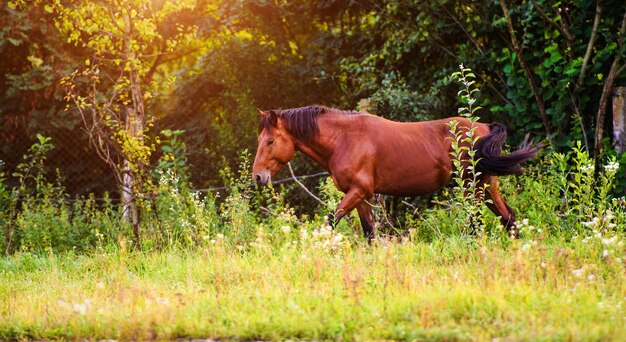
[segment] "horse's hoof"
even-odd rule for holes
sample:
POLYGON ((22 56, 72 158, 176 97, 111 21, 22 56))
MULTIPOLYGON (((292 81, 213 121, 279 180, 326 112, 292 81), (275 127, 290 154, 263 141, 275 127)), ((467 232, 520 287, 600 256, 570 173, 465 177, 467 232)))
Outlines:
POLYGON ((336 219, 334 214, 333 213, 329 213, 329 214, 325 216, 325 224, 330 226, 333 230, 335 227, 336 219))

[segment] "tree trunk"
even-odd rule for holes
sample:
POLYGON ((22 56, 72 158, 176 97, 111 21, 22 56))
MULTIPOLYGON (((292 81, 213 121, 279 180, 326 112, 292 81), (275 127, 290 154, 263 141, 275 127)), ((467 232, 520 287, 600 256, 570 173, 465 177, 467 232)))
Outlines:
MULTIPOLYGON (((144 166, 139 163, 131 161, 125 155, 123 174, 122 195, 123 219, 132 224, 136 247, 140 247, 140 209, 136 200, 137 189, 141 187, 141 178, 137 177, 144 166)), ((135 114, 134 110, 128 109, 126 119, 126 127, 128 139, 138 139, 143 141, 143 134, 144 126, 142 117, 135 114)))
MULTIPOLYGON (((144 128, 145 114, 139 74, 136 64, 138 58, 132 46, 133 30, 131 15, 129 9, 127 9, 124 17, 125 39, 125 47, 127 58, 126 62, 129 68, 130 92, 132 100, 131 106, 127 109, 126 122, 127 138, 138 146, 143 147, 144 143, 144 128)), ((137 202, 137 193, 142 187, 142 181, 141 177, 144 167, 145 155, 141 155, 145 152, 142 150, 138 151, 125 151, 123 189, 125 218, 129 219, 133 226, 136 247, 140 249, 140 208, 137 202), (132 153, 139 153, 133 157, 132 153)))
POLYGON ((613 92, 613 137, 615 144, 615 149, 617 153, 621 153, 626 152, 626 87, 616 87, 613 92))
POLYGON ((606 109, 608 104, 608 100, 611 95, 615 78, 624 70, 624 65, 620 66, 621 60, 621 52, 623 44, 623 40, 626 32, 626 10, 625 12, 617 38, 617 43, 618 47, 615 52, 615 56, 608 75, 604 84, 600 100, 596 117, 596 128, 594 154, 596 165, 600 164, 600 158, 602 150, 602 141, 603 137, 606 113, 606 109))
POLYGON ((596 117, 596 128, 594 153, 594 157, 597 165, 602 151, 602 143, 606 114, 606 109, 608 104, 608 100, 612 92, 613 85, 619 68, 619 51, 618 51, 605 82, 603 88, 596 117))

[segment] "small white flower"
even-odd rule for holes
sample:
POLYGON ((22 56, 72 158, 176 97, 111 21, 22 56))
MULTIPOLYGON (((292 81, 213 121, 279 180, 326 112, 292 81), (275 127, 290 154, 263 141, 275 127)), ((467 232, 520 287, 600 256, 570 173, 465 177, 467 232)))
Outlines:
POLYGON ((604 167, 607 172, 614 173, 619 169, 619 163, 620 162, 614 161, 604 166, 604 167))
POLYGON ((602 238, 602 244, 607 245, 611 245, 615 244, 618 240, 618 236, 614 236, 611 238, 602 238))
POLYGON ((289 234, 291 230, 291 227, 287 225, 283 225, 282 227, 281 225, 281 229, 284 234, 289 234))
POLYGON ((332 249, 336 249, 341 243, 343 239, 343 238, 342 234, 338 233, 334 236, 334 237, 332 241, 331 247, 332 249))
POLYGON ((87 311, 87 310, 91 304, 91 300, 90 299, 86 299, 83 303, 74 303, 72 307, 72 309, 73 311, 81 314, 81 315, 85 315, 87 311))
POLYGON ((578 269, 572 270, 572 275, 573 273, 574 277, 579 278, 583 276, 585 271, 585 269, 583 268, 578 269))
POLYGON ((594 171, 595 170, 595 166, 592 164, 586 164, 588 165, 583 165, 580 167, 580 171, 587 173, 590 173, 594 171))

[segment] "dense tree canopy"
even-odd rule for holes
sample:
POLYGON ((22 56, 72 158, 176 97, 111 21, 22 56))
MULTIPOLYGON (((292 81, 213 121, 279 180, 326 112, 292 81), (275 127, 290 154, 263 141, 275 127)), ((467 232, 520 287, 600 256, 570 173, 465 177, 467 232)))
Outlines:
MULTIPOLYGON (((218 173, 224 162, 234 165, 241 150, 255 148, 257 108, 285 108, 317 103, 348 109, 366 106, 369 111, 396 120, 419 120, 456 115, 458 86, 448 77, 462 63, 475 71, 480 89, 481 117, 508 124, 512 143, 518 143, 526 133, 548 141, 555 150, 579 140, 598 155, 610 145, 610 122, 607 113, 612 87, 626 83, 626 3, 620 0, 590 1, 424 1, 408 0, 352 1, 136 0, 96 1, 3 1, 0 15, 4 24, 0 31, 0 122, 1 158, 11 172, 38 132, 51 137, 55 148, 49 159, 51 168, 58 168, 73 193, 117 191, 111 168, 97 156, 93 139, 90 146, 88 128, 68 92, 93 99, 92 104, 128 105, 125 101, 139 94, 145 105, 146 122, 145 139, 147 150, 159 152, 159 131, 183 129, 195 186, 221 183, 218 173), (133 93, 131 82, 141 87, 139 93, 133 93), (97 82, 98 94, 91 91, 97 82), (138 77, 133 82, 132 69, 138 77)), ((114 135, 124 128, 121 120, 100 138, 114 140, 114 135)), ((123 159, 127 152, 122 145, 116 153, 123 159)), ((155 163, 152 151, 146 164, 155 163)), ((115 113, 125 115, 123 110, 110 108, 115 113)))

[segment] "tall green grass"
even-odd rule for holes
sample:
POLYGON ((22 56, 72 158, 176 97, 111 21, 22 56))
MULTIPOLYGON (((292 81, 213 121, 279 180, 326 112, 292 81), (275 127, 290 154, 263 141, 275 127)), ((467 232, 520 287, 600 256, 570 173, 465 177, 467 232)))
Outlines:
MULTIPOLYGON (((311 216, 298 216, 278 188, 261 193, 247 186, 247 159, 239 173, 225 171, 231 187, 224 199, 199 195, 172 173, 164 172, 160 177, 152 211, 145 210, 142 250, 133 247, 131 230, 120 223, 120 213, 112 203, 98 203, 89 199, 72 204, 57 200, 61 187, 43 186, 44 191, 23 196, 23 204, 12 220, 16 252, 0 259, 0 340, 39 339, 115 339, 124 340, 212 338, 252 339, 437 340, 621 340, 624 335, 626 287, 624 283, 626 200, 610 195, 618 168, 612 160, 597 175, 591 171, 591 159, 577 146, 568 154, 547 154, 523 176, 502 179, 501 190, 518 215, 521 240, 510 240, 496 218, 483 207, 484 234, 474 235, 467 231, 456 206, 437 206, 409 212, 395 235, 382 235, 370 246, 360 235, 357 220, 341 223, 334 231, 324 225, 322 217, 328 207, 311 216)), ((324 200, 331 204, 340 195, 326 181, 319 189, 324 200)), ((445 192, 438 195, 441 203, 447 199, 445 192)))
POLYGON ((473 240, 463 237, 448 237, 428 243, 417 241, 396 242, 381 240, 371 246, 347 239, 334 243, 338 234, 320 229, 310 234, 286 230, 256 238, 252 246, 237 248, 227 236, 198 248, 141 253, 122 248, 85 255, 68 254, 47 256, 22 253, 0 261, 0 339, 110 339, 129 340, 195 338, 223 338, 277 340, 291 339, 374 340, 386 339, 483 340, 498 338, 508 340, 620 340, 624 335, 626 286, 624 282, 623 249, 616 240, 609 256, 604 253, 608 245, 601 239, 576 239, 569 243, 548 243, 541 239, 514 241, 504 247, 498 242, 473 240))

